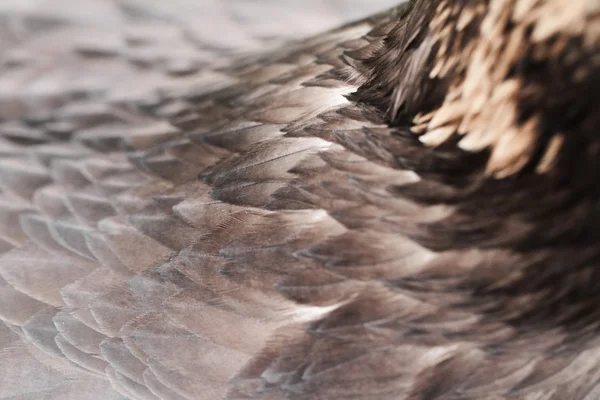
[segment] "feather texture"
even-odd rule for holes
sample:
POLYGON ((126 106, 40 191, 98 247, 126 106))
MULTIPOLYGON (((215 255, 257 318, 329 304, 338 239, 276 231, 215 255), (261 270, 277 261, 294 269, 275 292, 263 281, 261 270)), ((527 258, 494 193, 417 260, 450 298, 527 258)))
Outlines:
POLYGON ((91 8, 67 8, 68 0, 53 0, 41 5, 10 1, 0 7, 8 23, 0 29, 0 273, 0 398, 39 399, 317 399, 593 400, 600 392, 598 253, 597 129, 600 125, 592 91, 597 85, 597 4, 591 0, 572 7, 563 0, 413 1, 365 19, 325 31, 341 18, 341 10, 327 2, 310 1, 319 7, 288 5, 295 22, 314 17, 311 27, 278 17, 282 4, 243 1, 89 2, 91 8), (567 10, 570 23, 551 24, 544 18, 567 10), (318 27, 325 33, 297 40, 289 39, 318 27), (535 81, 533 71, 541 71, 546 81, 535 81), (557 96, 562 87, 572 106, 557 96), (505 75, 514 69, 520 83, 505 75), (265 23, 266 9, 274 16, 265 23))

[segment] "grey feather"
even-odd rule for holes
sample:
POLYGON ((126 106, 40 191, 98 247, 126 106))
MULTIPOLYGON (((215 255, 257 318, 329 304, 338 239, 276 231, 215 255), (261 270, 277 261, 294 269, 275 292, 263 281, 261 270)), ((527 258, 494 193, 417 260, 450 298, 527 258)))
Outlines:
POLYGON ((582 7, 563 0, 467 0, 414 0, 367 18, 385 0, 367 3, 315 0, 302 3, 240 0, 116 1, 85 0, 86 6, 72 7, 72 0, 6 1, 0 5, 0 358, 0 399, 222 399, 305 400, 314 399, 593 400, 600 395, 598 206, 598 50, 600 21, 594 0, 581 0, 582 7), (552 18, 563 14, 570 24, 552 18), (363 12, 366 19, 349 22, 363 12))

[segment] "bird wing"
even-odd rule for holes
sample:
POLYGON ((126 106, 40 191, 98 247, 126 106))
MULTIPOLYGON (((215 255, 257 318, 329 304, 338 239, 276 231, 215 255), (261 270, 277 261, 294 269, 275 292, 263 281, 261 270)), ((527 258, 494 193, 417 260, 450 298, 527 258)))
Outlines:
MULTIPOLYGON (((430 153, 409 134, 398 137, 375 110, 347 99, 365 79, 355 61, 379 45, 407 8, 353 23, 314 37, 238 58, 222 48, 230 45, 230 23, 256 46, 266 37, 259 22, 248 32, 246 22, 232 17, 226 29, 212 26, 197 2, 176 2, 190 12, 173 20, 171 6, 131 0, 117 3, 97 2, 90 10, 26 15, 2 32, 4 61, 0 76, 0 320, 0 398, 131 399, 482 399, 589 399, 598 379, 597 348, 541 356, 530 344, 511 341, 519 333, 504 323, 484 321, 477 311, 446 306, 469 298, 463 290, 440 291, 457 273, 490 260, 518 256, 505 249, 445 249, 426 245, 429 224, 460 226, 460 215, 452 205, 427 202, 428 193, 443 191, 443 185, 423 172, 428 164, 462 165, 452 154, 430 153), (485 345, 490 342, 507 342, 503 353, 485 345), (557 374, 565 386, 547 385, 557 374)), ((538 338, 539 349, 551 346, 562 338, 557 334, 538 338)), ((249 2, 240 2, 259 15, 265 15, 249 2)))

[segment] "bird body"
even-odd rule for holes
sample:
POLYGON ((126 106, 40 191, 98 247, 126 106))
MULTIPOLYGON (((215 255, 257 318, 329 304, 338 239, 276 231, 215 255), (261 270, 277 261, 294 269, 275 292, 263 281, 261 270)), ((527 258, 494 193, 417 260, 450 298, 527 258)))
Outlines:
POLYGON ((599 1, 527 0, 416 0, 311 37, 239 55, 200 46, 191 33, 166 24, 130 25, 123 37, 103 28, 81 41, 81 26, 48 23, 8 44, 0 78, 0 302, 0 399, 211 399, 590 400, 600 398, 599 296, 598 169, 599 1))

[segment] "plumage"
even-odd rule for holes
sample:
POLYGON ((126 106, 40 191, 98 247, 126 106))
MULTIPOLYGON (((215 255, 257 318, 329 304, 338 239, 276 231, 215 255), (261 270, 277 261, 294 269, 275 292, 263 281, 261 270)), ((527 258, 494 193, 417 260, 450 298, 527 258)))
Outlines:
POLYGON ((413 0, 351 23, 360 14, 368 15, 367 4, 321 0, 305 2, 86 0, 86 7, 73 7, 71 0, 10 1, 0 6, 0 399, 273 400, 346 399, 435 400, 592 400, 600 398, 599 252, 598 171, 600 6, 597 0, 413 0))

